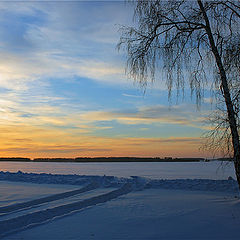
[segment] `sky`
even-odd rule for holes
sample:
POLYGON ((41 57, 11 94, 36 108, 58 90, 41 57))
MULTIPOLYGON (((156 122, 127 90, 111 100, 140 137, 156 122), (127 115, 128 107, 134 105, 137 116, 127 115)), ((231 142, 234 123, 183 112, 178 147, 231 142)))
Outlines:
POLYGON ((182 100, 174 97, 168 102, 168 94, 164 82, 156 80, 153 84, 149 84, 145 91, 125 73, 127 54, 123 51, 118 51, 116 47, 120 37, 119 29, 123 25, 128 26, 133 25, 133 7, 121 1, 5 1, 0 3, 0 52, 1 56, 0 67, 0 157, 65 157, 128 156, 151 157, 210 157, 210 153, 199 150, 202 145, 202 134, 210 128, 203 121, 212 109, 208 97, 204 98, 200 111, 196 109, 195 101, 187 96, 182 100))

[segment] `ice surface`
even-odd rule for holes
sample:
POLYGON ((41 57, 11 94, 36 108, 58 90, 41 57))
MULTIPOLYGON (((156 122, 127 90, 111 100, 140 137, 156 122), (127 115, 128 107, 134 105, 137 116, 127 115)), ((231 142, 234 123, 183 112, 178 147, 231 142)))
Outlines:
POLYGON ((129 177, 133 175, 155 179, 178 179, 193 178, 216 179, 227 179, 229 175, 233 177, 235 176, 233 163, 229 162, 212 161, 210 162, 159 162, 161 163, 153 162, 133 163, 129 162, 105 163, 68 163, 46 162, 42 163, 34 162, 0 162, 0 170, 3 171, 15 172, 19 171, 30 173, 45 173, 60 174, 95 175, 102 176, 104 175, 120 177, 129 177))

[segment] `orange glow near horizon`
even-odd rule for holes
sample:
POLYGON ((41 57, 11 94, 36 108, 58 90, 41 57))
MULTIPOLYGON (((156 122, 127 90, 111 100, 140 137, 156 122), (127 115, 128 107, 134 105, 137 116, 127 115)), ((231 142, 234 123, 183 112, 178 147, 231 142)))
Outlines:
POLYGON ((206 154, 198 150, 201 142, 200 138, 137 138, 121 137, 123 138, 105 137, 89 136, 83 133, 69 133, 63 130, 62 131, 49 128, 41 128, 25 125, 27 126, 8 126, 8 128, 0 128, 2 133, 0 137, 1 147, 0 157, 25 157, 34 158, 43 157, 45 158, 64 157, 119 157, 124 156, 135 157, 205 157, 206 154))

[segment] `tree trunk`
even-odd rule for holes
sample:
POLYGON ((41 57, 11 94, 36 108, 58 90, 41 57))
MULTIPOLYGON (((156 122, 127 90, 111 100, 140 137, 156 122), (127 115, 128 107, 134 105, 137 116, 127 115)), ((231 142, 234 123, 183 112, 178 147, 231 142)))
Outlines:
POLYGON ((225 70, 223 66, 222 60, 215 43, 211 29, 210 23, 204 7, 201 0, 197 0, 198 3, 203 15, 205 22, 206 25, 205 29, 208 36, 209 41, 211 48, 216 60, 217 66, 219 70, 222 88, 223 88, 223 94, 227 108, 228 118, 229 123, 231 132, 233 148, 234 150, 234 163, 235 171, 238 183, 240 190, 240 147, 238 130, 236 120, 236 114, 233 107, 233 104, 230 93, 227 79, 225 70))

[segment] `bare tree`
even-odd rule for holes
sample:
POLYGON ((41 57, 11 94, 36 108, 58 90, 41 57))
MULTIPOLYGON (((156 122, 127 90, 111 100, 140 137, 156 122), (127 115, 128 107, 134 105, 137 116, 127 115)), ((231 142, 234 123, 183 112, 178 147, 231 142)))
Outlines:
MULTIPOLYGON (((216 91, 221 94, 224 100, 224 108, 227 114, 222 122, 221 129, 226 129, 226 134, 230 131, 230 135, 224 135, 223 139, 217 139, 218 142, 224 139, 230 139, 233 151, 235 170, 238 183, 240 187, 240 149, 238 125, 240 68, 240 1, 230 1, 226 0, 212 1, 194 0, 196 1, 180 0, 138 0, 134 1, 129 1, 134 4, 135 10, 134 17, 137 23, 137 27, 122 27, 122 32, 118 47, 126 50, 128 54, 127 69, 130 75, 144 87, 146 86, 148 82, 160 77, 160 69, 166 81, 170 97, 173 87, 176 87, 178 93, 184 94, 184 88, 188 81, 192 94, 196 96, 196 104, 200 104, 205 89, 210 86, 217 87, 216 91)), ((222 119, 218 114, 220 123, 222 119)))
MULTIPOLYGON (((214 155, 220 152, 222 156, 227 157, 234 158, 233 154, 234 152, 232 142, 231 133, 225 101, 223 97, 221 89, 216 90, 214 96, 215 108, 205 121, 207 125, 211 126, 210 130, 205 132, 203 136, 203 141, 204 143, 201 149, 213 151, 214 155)), ((231 93, 234 110, 235 113, 238 132, 239 134, 240 128, 240 117, 239 113, 240 107, 239 103, 240 97, 240 82, 232 81, 229 88, 231 93)), ((236 81, 236 78, 232 79, 236 81)))

